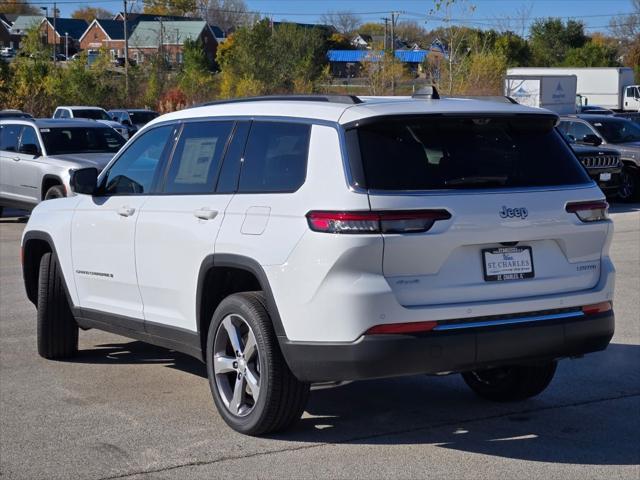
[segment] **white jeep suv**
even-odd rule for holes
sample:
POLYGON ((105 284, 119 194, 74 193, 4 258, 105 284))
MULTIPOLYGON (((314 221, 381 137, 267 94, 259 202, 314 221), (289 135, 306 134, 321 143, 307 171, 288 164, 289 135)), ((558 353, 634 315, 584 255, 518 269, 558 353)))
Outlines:
POLYGON ((557 360, 605 349, 613 334, 614 269, 608 253, 612 230, 603 194, 590 179, 555 126, 559 117, 547 111, 509 104, 461 99, 438 99, 436 94, 430 99, 360 99, 356 97, 269 97, 216 103, 167 114, 149 123, 121 150, 99 176, 90 168, 76 171, 70 182, 77 195, 42 203, 32 213, 23 238, 23 267, 27 296, 37 307, 39 354, 46 358, 67 358, 78 352, 78 329, 97 328, 186 353, 206 362, 214 401, 223 419, 235 430, 252 435, 286 429, 301 417, 311 384, 416 374, 460 373, 478 395, 500 401, 525 399, 543 391, 554 376, 557 360))

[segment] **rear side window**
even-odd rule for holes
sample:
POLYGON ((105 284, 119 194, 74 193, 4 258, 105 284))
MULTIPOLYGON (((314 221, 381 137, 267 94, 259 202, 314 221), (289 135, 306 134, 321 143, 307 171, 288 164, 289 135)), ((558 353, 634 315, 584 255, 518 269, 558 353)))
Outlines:
POLYGON ((17 152, 18 144, 18 140, 22 125, 9 124, 5 124, 0 127, 0 150, 17 152))
POLYGON ((594 131, 587 125, 579 122, 562 122, 560 126, 561 130, 565 131, 569 139, 573 141, 580 142, 588 135, 595 135, 594 131))
POLYGON ((348 131, 349 142, 357 142, 357 148, 350 146, 350 163, 358 160, 351 158, 359 149, 360 164, 351 169, 355 181, 362 187, 377 190, 419 190, 530 187, 589 183, 589 178, 561 136, 554 128, 555 117, 511 117, 461 118, 401 118, 376 121, 348 131))
POLYGON ((212 193, 215 188, 215 182, 233 124, 232 122, 199 122, 185 124, 170 165, 164 189, 165 193, 201 194, 212 193))
POLYGON ((246 193, 253 192, 294 192, 305 182, 307 159, 311 126, 303 124, 272 122, 254 122, 251 127, 245 151, 238 191, 246 193))

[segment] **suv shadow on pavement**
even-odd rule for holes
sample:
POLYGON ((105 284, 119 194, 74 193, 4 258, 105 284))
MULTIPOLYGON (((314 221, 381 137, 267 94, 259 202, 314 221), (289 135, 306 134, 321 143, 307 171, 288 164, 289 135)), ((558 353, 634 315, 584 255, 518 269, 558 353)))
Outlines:
POLYGON ((207 379, 206 365, 193 357, 171 350, 138 341, 130 341, 125 343, 110 343, 97 345, 93 348, 79 350, 77 356, 69 360, 69 362, 76 363, 121 365, 126 364, 134 365, 159 364, 207 379))
POLYGON ((635 212, 640 211, 640 203, 622 203, 613 201, 609 201, 610 205, 609 213, 624 213, 635 212))
MULTIPOLYGON (((312 391, 305 413, 299 425, 290 432, 268 436, 271 440, 319 444, 387 445, 390 449, 403 445, 436 445, 445 449, 531 461, 593 465, 634 465, 640 463, 640 453, 637 447, 637 433, 640 429, 640 419, 637 414, 640 397, 640 345, 610 344, 607 350, 576 362, 566 361, 559 364, 558 377, 541 397, 518 403, 495 403, 476 398, 465 386, 459 375, 440 377, 415 376, 357 382, 340 387, 312 391)), ((136 341, 120 344, 105 344, 82 350, 72 362, 103 364, 161 364, 206 379, 205 365, 186 355, 136 341)))

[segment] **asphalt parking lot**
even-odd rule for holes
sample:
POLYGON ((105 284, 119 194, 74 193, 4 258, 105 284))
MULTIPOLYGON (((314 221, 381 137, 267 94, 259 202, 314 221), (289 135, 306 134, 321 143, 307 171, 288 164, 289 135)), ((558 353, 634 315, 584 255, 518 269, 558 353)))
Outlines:
POLYGON ((615 234, 611 252, 618 271, 615 301, 617 331, 608 350, 577 360, 562 361, 552 385, 540 397, 516 404, 495 404, 476 398, 457 375, 442 377, 415 377, 354 383, 343 387, 312 392, 303 420, 294 431, 267 438, 253 438, 234 433, 218 416, 211 400, 205 366, 187 356, 96 330, 80 333, 80 356, 72 361, 44 361, 36 353, 35 309, 24 295, 19 258, 19 241, 25 222, 9 210, 0 221, 0 474, 4 478, 50 479, 289 478, 539 478, 640 478, 640 204, 614 206, 615 234))

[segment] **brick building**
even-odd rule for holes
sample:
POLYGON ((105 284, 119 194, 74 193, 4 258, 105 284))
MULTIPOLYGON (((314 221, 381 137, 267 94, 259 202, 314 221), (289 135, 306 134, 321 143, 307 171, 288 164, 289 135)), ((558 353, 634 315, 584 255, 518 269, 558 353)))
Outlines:
MULTIPOLYGON (((111 53, 112 58, 123 58, 125 45, 124 38, 124 21, 105 19, 96 19, 91 22, 86 30, 79 39, 79 45, 81 50, 95 50, 104 47, 111 53)), ((129 23, 127 28, 131 29, 129 23)))
POLYGON ((176 21, 139 21, 129 39, 129 57, 138 63, 143 63, 151 57, 161 53, 170 64, 180 64, 183 60, 184 43, 188 40, 200 40, 207 58, 214 63, 218 44, 216 37, 211 27, 204 20, 176 21))
POLYGON ((86 21, 82 19, 62 18, 56 18, 54 22, 54 17, 47 17, 42 20, 40 27, 42 38, 44 43, 55 46, 57 53, 65 53, 68 48, 69 54, 76 53, 79 49, 79 39, 86 30, 88 25, 86 21))

